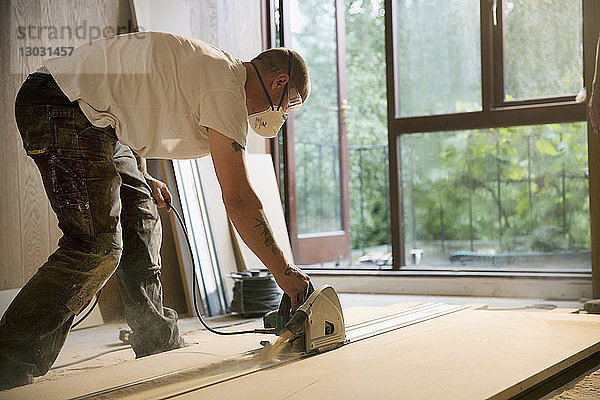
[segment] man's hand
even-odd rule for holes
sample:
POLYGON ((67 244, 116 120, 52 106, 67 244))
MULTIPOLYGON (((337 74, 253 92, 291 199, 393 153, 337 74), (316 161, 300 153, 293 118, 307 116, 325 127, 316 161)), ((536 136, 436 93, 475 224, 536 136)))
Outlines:
POLYGON ((149 175, 145 175, 146 179, 150 185, 152 189, 152 195, 156 201, 159 208, 167 207, 167 211, 171 211, 170 207, 166 206, 165 199, 171 204, 172 199, 170 191, 165 183, 149 175))
POLYGON ((171 211, 170 207, 166 206, 165 199, 171 204, 172 199, 170 191, 165 183, 151 176, 148 172, 145 158, 142 157, 135 153, 134 152, 138 168, 148 183, 151 187, 152 191, 152 195, 156 201, 159 208, 167 207, 167 211, 171 211))
POLYGON ((296 310, 305 300, 308 292, 310 278, 296 266, 289 264, 285 268, 283 274, 279 274, 279 276, 274 276, 277 283, 280 287, 291 299, 291 310, 294 314, 296 310))

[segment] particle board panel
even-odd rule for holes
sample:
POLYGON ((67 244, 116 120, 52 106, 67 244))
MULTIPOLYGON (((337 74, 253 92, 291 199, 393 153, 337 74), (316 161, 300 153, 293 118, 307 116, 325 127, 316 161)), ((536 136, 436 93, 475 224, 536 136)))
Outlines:
MULTIPOLYGON (((175 257, 171 258, 179 268, 179 276, 181 283, 182 292, 188 313, 192 314, 193 305, 190 291, 185 280, 186 275, 185 270, 186 263, 191 263, 191 256, 187 248, 182 248, 182 242, 180 238, 184 238, 184 233, 183 228, 179 226, 174 213, 170 212, 168 215, 168 224, 171 235, 168 235, 163 231, 163 246, 165 239, 171 241, 175 257)), ((178 210, 182 210, 180 197, 176 189, 177 185, 175 179, 173 164, 171 161, 161 160, 159 162, 162 180, 171 188, 172 195, 172 203, 178 210)))
POLYGON ((196 161, 200 175, 201 183, 208 212, 208 216, 219 263, 222 272, 225 277, 225 284, 227 288, 228 298, 232 300, 234 282, 228 275, 239 270, 235 255, 232 239, 229 228, 229 221, 225 207, 223 202, 221 189, 217 179, 211 157, 204 157, 196 161))
POLYGON ((88 369, 84 366, 78 366, 84 369, 85 373, 71 376, 61 379, 57 377, 53 380, 41 381, 27 386, 15 388, 9 391, 0 392, 0 399, 22 400, 29 399, 60 400, 73 398, 104 389, 180 370, 211 364, 239 354, 251 349, 257 348, 260 340, 267 340, 271 337, 264 335, 249 335, 217 337, 207 334, 200 339, 198 345, 188 347, 125 362, 114 366, 88 369))
POLYGON ((342 399, 363 399, 367 398, 386 399, 508 399, 574 363, 600 350, 599 340, 600 320, 599 316, 535 312, 493 312, 481 310, 466 310, 357 342, 333 351, 268 370, 264 370, 176 397, 178 399, 236 399, 242 394, 245 399, 264 399, 266 381, 270 398, 286 400, 313 398, 342 399))
MULTIPOLYGON (((274 238, 283 252, 287 260, 294 263, 294 260, 279 191, 273 165, 272 159, 270 154, 246 154, 246 160, 249 179, 257 195, 261 201, 267 218, 274 234, 274 238)), ((246 269, 261 268, 267 268, 254 253, 245 243, 237 231, 235 231, 235 238, 241 254, 246 269)))
MULTIPOLYGON (((72 398, 108 388, 133 382, 164 374, 191 368, 199 368, 220 362, 226 359, 260 347, 259 342, 263 340, 275 341, 274 335, 254 335, 218 336, 200 330, 194 337, 198 344, 168 352, 109 366, 98 360, 70 367, 67 376, 61 377, 60 371, 54 371, 52 378, 37 380, 34 384, 17 388, 4 392, 0 392, 0 399, 34 399, 41 398, 48 400, 72 398)), ((413 302, 411 303, 400 303, 382 307, 352 307, 344 310, 345 321, 349 325, 405 310, 422 304, 413 302)), ((260 327, 260 320, 228 329, 247 329, 260 327)))

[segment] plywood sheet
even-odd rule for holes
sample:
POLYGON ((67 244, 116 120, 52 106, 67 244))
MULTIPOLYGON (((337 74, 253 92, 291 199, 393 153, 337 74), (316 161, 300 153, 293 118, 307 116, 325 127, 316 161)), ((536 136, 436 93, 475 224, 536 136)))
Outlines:
MULTIPOLYGON (((59 371, 49 380, 39 381, 31 385, 14 389, 8 392, 0 392, 0 399, 23 399, 42 398, 48 400, 72 398, 96 391, 180 370, 205 366, 242 353, 250 350, 260 348, 259 343, 262 340, 274 341, 274 335, 257 335, 217 336, 203 331, 194 335, 194 341, 199 343, 193 346, 136 360, 128 361, 118 365, 97 367, 101 362, 81 364, 71 367, 79 372, 75 375, 73 370, 68 370, 68 376, 61 378, 59 371), (95 369, 89 365, 96 365, 95 369)), ((419 303, 401 303, 383 307, 357 307, 344 310, 345 319, 349 325, 403 310, 421 304, 419 303)), ((260 320, 246 325, 241 325, 231 329, 247 329, 260 327, 260 320)))
MULTIPOLYGON (((267 154, 246 154, 246 162, 250 181, 257 195, 262 202, 265 213, 273 231, 274 237, 285 256, 291 262, 293 262, 293 255, 291 247, 280 196, 271 155, 267 154)), ((240 250, 241 256, 246 269, 261 268, 266 268, 260 260, 244 242, 237 231, 235 231, 235 238, 240 250)))
POLYGON ((85 365, 80 366, 85 372, 81 374, 39 382, 0 393, 0 399, 40 399, 49 400, 68 399, 107 388, 164 374, 181 369, 207 365, 244 352, 251 349, 259 347, 259 341, 271 338, 266 335, 216 336, 208 333, 202 337, 199 345, 179 349, 169 352, 130 361, 115 366, 90 369, 86 369, 85 365))
POLYGON ((0 153, 0 176, 3 188, 0 192, 0 219, 2 226, 0 234, 0 290, 19 288, 23 285, 23 270, 22 266, 20 213, 19 178, 18 156, 23 150, 21 141, 14 118, 14 97, 22 80, 21 74, 12 73, 16 65, 15 55, 18 54, 18 45, 13 38, 12 22, 13 2, 3 1, 0 5, 0 71, 3 77, 1 83, 3 96, 0 96, 0 135, 3 145, 3 149, 0 153))
POLYGON ((233 289, 234 281, 227 276, 233 272, 237 272, 238 268, 229 227, 228 216, 223 202, 221 189, 217 179, 211 157, 204 157, 196 161, 206 204, 208 212, 208 217, 219 264, 224 277, 228 293, 228 298, 231 299, 233 295, 233 289))
MULTIPOLYGON (((488 399, 507 399, 581 359, 599 350, 600 317, 595 315, 581 315, 545 312, 470 310, 461 311, 347 345, 337 350, 246 375, 194 391, 184 385, 187 393, 174 397, 180 399, 264 399, 267 392, 269 399, 297 399, 316 398, 339 399, 488 399)), ((259 335, 231 337, 217 337, 206 335, 200 345, 92 371, 60 380, 42 382, 0 394, 0 398, 37 398, 43 394, 44 399, 67 398, 180 369, 204 366, 257 347, 257 341, 271 337, 259 335)), ((398 305, 384 307, 366 307, 344 310, 349 324, 401 309, 398 305)), ((152 393, 143 393, 138 390, 133 397, 150 398, 152 393)))
POLYGON ((313 398, 342 399, 507 399, 599 349, 600 318, 596 316, 533 312, 494 312, 478 310, 466 310, 348 345, 337 350, 272 369, 266 370, 218 384, 176 398, 179 399, 236 399, 243 393, 244 399, 264 399, 267 389, 270 399, 288 400, 313 398))

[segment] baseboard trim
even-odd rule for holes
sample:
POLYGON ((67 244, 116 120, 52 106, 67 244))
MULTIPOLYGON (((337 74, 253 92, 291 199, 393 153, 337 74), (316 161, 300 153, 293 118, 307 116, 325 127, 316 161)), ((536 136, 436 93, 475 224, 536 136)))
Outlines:
POLYGON ((313 270, 304 270, 310 275, 314 285, 331 284, 340 293, 369 293, 423 295, 471 296, 482 297, 499 297, 536 298, 568 300, 578 300, 592 297, 592 285, 591 274, 531 274, 502 276, 504 275, 466 275, 462 274, 450 275, 418 275, 402 274, 391 271, 383 273, 347 273, 313 270))

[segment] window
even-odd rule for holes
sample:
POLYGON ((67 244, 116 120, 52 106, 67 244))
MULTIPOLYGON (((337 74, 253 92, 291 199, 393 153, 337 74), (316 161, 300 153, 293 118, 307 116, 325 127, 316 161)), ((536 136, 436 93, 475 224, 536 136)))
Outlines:
POLYGON ((283 36, 271 43, 292 47, 304 54, 313 77, 313 92, 307 107, 288 120, 286 131, 274 149, 280 171, 289 228, 297 263, 308 264, 336 261, 338 265, 358 267, 360 255, 379 247, 382 257, 361 267, 384 268, 391 263, 386 252, 393 249, 393 268, 508 268, 565 268, 590 270, 590 219, 600 212, 589 208, 589 187, 596 184, 587 174, 588 152, 596 151, 593 143, 588 150, 584 88, 593 73, 593 54, 600 23, 600 5, 590 0, 334 0, 325 1, 269 0, 269 8, 279 13, 271 30, 283 36))
POLYGON ((398 2, 396 17, 397 29, 396 43, 397 61, 395 73, 397 80, 399 100, 396 105, 396 116, 403 117, 445 114, 481 110, 481 71, 479 2, 471 0, 403 0, 398 2))
POLYGON ((584 87, 593 74, 593 52, 600 25, 598 5, 586 0, 388 0, 386 6, 389 111, 391 180, 392 242, 395 267, 473 269, 487 268, 521 270, 589 270, 591 266, 590 218, 600 212, 589 208, 588 152, 598 152, 595 148, 588 149, 584 87))
POLYGON ((501 21, 496 17, 496 24, 502 22, 504 29, 504 74, 503 78, 505 83, 503 101, 525 99, 577 95, 583 88, 583 63, 582 0, 543 1, 539 0, 508 0, 503 3, 501 21))

